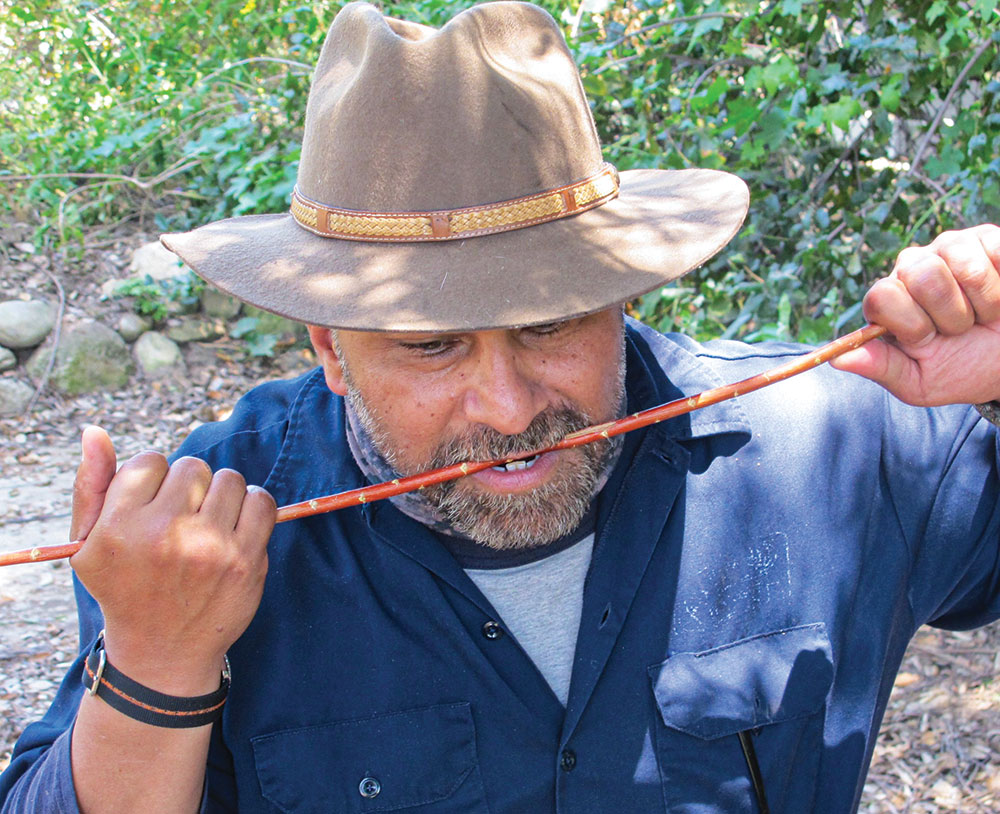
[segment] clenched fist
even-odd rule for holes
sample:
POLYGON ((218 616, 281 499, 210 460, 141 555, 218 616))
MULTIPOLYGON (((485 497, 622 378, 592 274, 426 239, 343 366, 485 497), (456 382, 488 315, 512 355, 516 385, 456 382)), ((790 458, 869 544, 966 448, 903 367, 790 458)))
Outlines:
POLYGON ((979 403, 1000 399, 1000 227, 988 224, 969 229, 943 233, 927 246, 903 249, 890 276, 875 283, 864 299, 865 318, 887 328, 893 336, 892 341, 877 341, 844 355, 832 363, 835 367, 862 375, 877 381, 899 398, 912 404, 927 406, 955 403, 979 403))
POLYGON ((267 568, 266 546, 275 521, 275 501, 260 487, 247 487, 241 475, 227 468, 214 473, 199 459, 183 458, 170 465, 160 453, 140 452, 115 471, 115 452, 105 431, 89 426, 82 437, 83 457, 74 486, 72 538, 87 540, 70 562, 81 581, 102 608, 106 626, 105 642, 109 660, 128 676, 161 692, 178 695, 197 695, 217 688, 224 654, 250 623, 260 601, 267 568))

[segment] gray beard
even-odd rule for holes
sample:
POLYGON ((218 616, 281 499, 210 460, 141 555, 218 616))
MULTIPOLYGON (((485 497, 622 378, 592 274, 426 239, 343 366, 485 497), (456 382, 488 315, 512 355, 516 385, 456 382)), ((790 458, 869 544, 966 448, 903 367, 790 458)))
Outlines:
MULTIPOLYGON (((550 481, 529 493, 499 494, 482 491, 465 478, 433 486, 390 499, 406 515, 438 531, 467 538, 494 549, 509 551, 538 547, 571 533, 580 523, 591 501, 605 484, 619 456, 624 439, 620 436, 558 453, 562 458, 550 481)), ((341 353, 340 358, 347 387, 347 407, 352 454, 365 475, 373 481, 383 481, 465 461, 492 460, 550 446, 568 434, 596 423, 592 417, 570 406, 548 408, 538 415, 524 432, 510 436, 481 425, 440 445, 428 463, 405 472, 382 426, 353 383, 341 353)), ((618 417, 624 414, 624 343, 618 373, 618 417)))

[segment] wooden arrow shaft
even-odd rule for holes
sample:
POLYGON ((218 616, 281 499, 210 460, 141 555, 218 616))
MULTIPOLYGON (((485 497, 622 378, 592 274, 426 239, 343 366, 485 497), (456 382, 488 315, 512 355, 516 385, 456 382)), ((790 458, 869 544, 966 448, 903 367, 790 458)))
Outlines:
MULTIPOLYGON (((762 388, 809 370, 885 334, 887 330, 878 325, 868 325, 780 366, 735 383, 726 385, 648 409, 614 421, 590 427, 571 433, 555 444, 546 448, 525 452, 514 457, 485 461, 465 462, 374 485, 283 506, 278 509, 276 519, 279 523, 381 500, 469 475, 498 465, 544 453, 567 449, 603 440, 664 421, 762 388)), ((83 546, 84 540, 65 544, 40 547, 0 554, 0 566, 46 561, 71 557, 83 546)))

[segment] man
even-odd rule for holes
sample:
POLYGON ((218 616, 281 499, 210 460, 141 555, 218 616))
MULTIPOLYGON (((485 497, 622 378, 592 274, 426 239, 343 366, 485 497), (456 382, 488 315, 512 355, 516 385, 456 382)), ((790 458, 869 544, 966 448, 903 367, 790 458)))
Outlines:
POLYGON ((837 366, 880 383, 828 369, 606 443, 524 459, 398 499, 273 526, 274 507, 467 459, 523 456, 577 429, 766 369, 799 351, 787 346, 701 345, 623 321, 621 303, 684 273, 728 242, 746 211, 745 187, 729 175, 703 171, 617 173, 606 167, 571 58, 552 19, 533 6, 494 2, 460 14, 440 31, 386 19, 370 5, 348 5, 334 21, 314 77, 292 214, 231 219, 163 240, 206 278, 249 301, 306 322, 322 367, 300 379, 263 385, 244 397, 228 421, 196 430, 172 462, 146 452, 116 469, 112 443, 100 429, 85 431, 71 534, 88 540, 71 562, 78 576, 83 650, 47 717, 27 730, 3 779, 4 811, 477 812, 847 812, 855 809, 881 715, 907 640, 921 623, 968 627, 1000 617, 1000 522, 997 430, 969 405, 1000 399, 1000 228, 984 225, 902 253, 894 271, 866 297, 866 315, 895 336, 843 356, 837 366))

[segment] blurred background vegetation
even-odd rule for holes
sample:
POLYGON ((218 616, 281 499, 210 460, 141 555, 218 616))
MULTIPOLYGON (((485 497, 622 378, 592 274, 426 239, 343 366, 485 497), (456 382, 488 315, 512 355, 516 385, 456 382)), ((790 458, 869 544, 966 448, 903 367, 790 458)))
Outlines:
MULTIPOLYGON (((887 272, 898 249, 942 231, 1000 218, 1000 18, 995 0, 673 0, 666 2, 582 0, 571 3, 541 2, 561 24, 577 59, 609 159, 621 169, 712 167, 736 172, 750 184, 753 199, 747 225, 729 248, 698 272, 633 304, 635 311, 653 325, 698 336, 824 341, 862 323, 859 302, 869 281, 887 272)), ((35 224, 35 243, 42 249, 73 250, 135 222, 147 229, 178 230, 229 215, 284 211, 294 182, 310 69, 339 3, 319 0, 307 6, 279 0, 0 1, 0 217, 35 224)), ((386 13, 439 26, 470 2, 422 0, 382 4, 386 13)))

